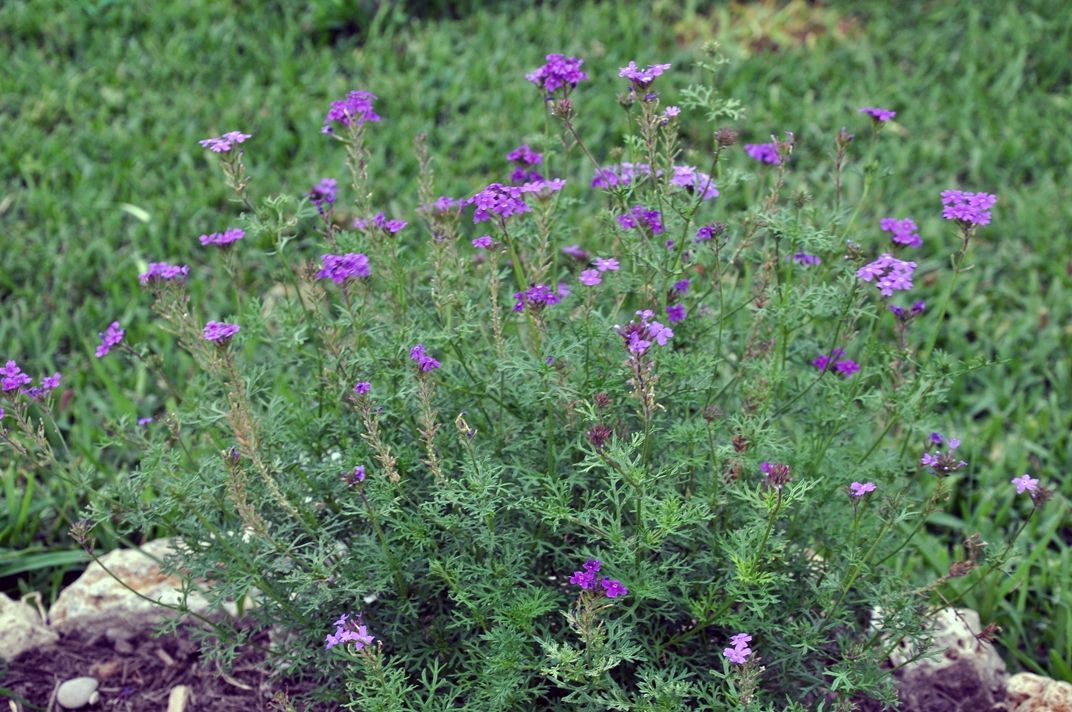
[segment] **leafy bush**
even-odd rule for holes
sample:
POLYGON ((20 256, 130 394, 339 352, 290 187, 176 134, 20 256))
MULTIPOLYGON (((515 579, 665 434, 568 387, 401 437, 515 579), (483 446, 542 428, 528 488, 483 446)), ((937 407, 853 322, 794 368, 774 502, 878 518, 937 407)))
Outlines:
MULTIPOLYGON (((713 84, 686 89, 678 106, 664 106, 657 78, 669 65, 623 68, 622 106, 637 129, 606 160, 595 157, 574 123, 589 102, 582 62, 556 54, 528 77, 545 101, 549 126, 540 145, 511 150, 512 174, 462 199, 438 196, 428 141, 418 136, 420 225, 387 217, 372 204, 367 145, 376 135, 375 95, 358 91, 333 104, 321 129, 347 152, 349 204, 329 178, 302 196, 258 195, 244 162, 256 159, 256 138, 236 131, 204 142, 245 211, 240 226, 203 236, 204 266, 153 263, 141 277, 162 326, 202 367, 192 383, 164 383, 179 406, 145 431, 121 427, 112 443, 145 447, 137 473, 103 492, 90 521, 73 532, 90 549, 92 524, 106 520, 127 535, 165 526, 185 543, 169 565, 219 602, 256 600, 243 633, 212 627, 224 655, 251 630, 273 626, 280 670, 323 677, 323 696, 354 709, 521 708, 582 709, 847 709, 862 698, 895 701, 886 659, 893 645, 926 643, 926 618, 971 590, 1010 555, 1011 544, 985 557, 980 539, 967 538, 948 574, 920 588, 909 583, 895 566, 929 515, 941 509, 947 477, 963 469, 955 439, 929 432, 928 422, 955 377, 975 367, 933 349, 975 229, 987 223, 994 196, 951 191, 941 197, 956 234, 946 292, 936 308, 898 293, 912 290, 914 223, 903 216, 866 229, 857 222, 875 176, 887 111, 868 108, 866 141, 842 129, 831 136, 828 168, 814 155, 799 173, 791 132, 745 148, 755 170, 733 168, 738 136, 720 124, 739 120, 744 109, 717 92, 718 53, 713 47, 703 64, 713 84), (232 298, 232 314, 203 314, 186 283, 195 279, 232 298), (710 123, 711 147, 680 146, 679 122, 690 113, 710 123), (815 205, 806 186, 821 181, 835 184, 833 205, 815 205), (850 201, 841 184, 849 165, 862 170, 862 191, 850 201), (878 247, 879 228, 892 233, 890 245, 878 247)), ((10 362, 3 382, 18 427, 6 437, 21 454, 60 466, 57 439, 32 418, 50 414, 49 382, 34 388, 10 362)), ((102 334, 101 359, 115 348, 153 364, 114 324, 102 334)), ((1026 474, 1015 482, 1037 510, 1049 492, 1026 474)))

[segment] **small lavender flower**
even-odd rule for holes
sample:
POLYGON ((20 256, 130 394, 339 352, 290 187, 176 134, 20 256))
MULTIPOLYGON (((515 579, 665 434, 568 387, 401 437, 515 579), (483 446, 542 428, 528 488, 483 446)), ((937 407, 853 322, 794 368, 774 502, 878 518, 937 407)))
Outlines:
POLYGON ((615 257, 605 258, 601 258, 597 257, 595 260, 595 267, 599 272, 612 271, 617 271, 619 268, 619 262, 615 257))
POLYGON ((516 214, 531 212, 531 209, 524 200, 522 190, 515 186, 507 186, 497 183, 492 183, 485 188, 468 199, 465 203, 477 206, 474 212, 474 223, 478 223, 492 219, 493 216, 497 216, 504 220, 516 214))
POLYGON ((154 419, 152 416, 148 416, 144 417, 138 418, 136 422, 139 427, 145 427, 152 423, 154 419))
POLYGON ((763 143, 761 144, 745 144, 744 148, 748 154, 755 160, 761 163, 772 165, 780 165, 782 161, 776 144, 772 143, 763 143))
POLYGON ((676 323, 682 321, 686 318, 686 309, 681 303, 676 303, 666 307, 666 312, 669 323, 676 323))
POLYGON ((15 360, 8 360, 4 366, 0 368, 0 376, 2 376, 2 380, 0 380, 0 389, 4 392, 9 392, 17 390, 32 383, 32 378, 23 372, 15 360))
POLYGON ((506 157, 509 161, 525 166, 531 166, 538 165, 542 160, 542 154, 532 150, 527 144, 523 144, 508 153, 506 157))
POLYGON ((844 377, 848 377, 856 373, 860 370, 860 366, 854 361, 848 358, 844 358, 844 351, 839 348, 834 348, 829 355, 821 355, 815 358, 811 363, 820 370, 829 370, 832 364, 834 370, 844 377))
POLYGON ((396 234, 406 227, 408 223, 406 221, 398 219, 387 219, 383 212, 379 212, 371 219, 364 219, 358 218, 354 220, 353 227, 366 232, 374 228, 376 228, 390 234, 396 234))
POLYGON ((902 219, 890 218, 885 218, 880 220, 880 230, 891 233, 891 239, 894 243, 910 247, 917 248, 922 245, 922 240, 918 233, 918 227, 912 219, 906 218, 902 219))
POLYGON ((476 238, 471 241, 472 246, 479 249, 483 249, 487 250, 492 248, 495 242, 490 235, 483 235, 477 238, 476 238))
POLYGON ((320 213, 324 213, 337 200, 337 180, 330 178, 324 178, 309 190, 306 195, 317 209, 320 213))
POLYGON ((850 495, 855 498, 863 497, 865 495, 876 490, 876 486, 873 482, 862 483, 854 481, 849 487, 850 495))
POLYGON ((627 213, 616 218, 623 229, 639 229, 646 228, 654 235, 661 234, 664 230, 661 218, 661 214, 658 210, 653 210, 641 205, 636 205, 627 213))
POLYGON ((355 384, 353 391, 358 395, 365 395, 369 393, 371 389, 372 385, 369 381, 360 381, 355 384))
POLYGON ((544 179, 537 174, 532 178, 523 183, 519 188, 521 194, 532 194, 538 199, 545 200, 549 198, 555 193, 560 191, 565 187, 566 181, 563 179, 544 179))
POLYGON ((604 590, 604 593, 607 598, 615 598, 620 596, 624 596, 628 594, 628 589, 617 579, 604 578, 601 583, 604 590))
POLYGON ((589 253, 578 245, 574 244, 562 248, 561 252, 566 255, 580 262, 587 262, 590 257, 589 253))
POLYGON ((203 338, 208 341, 223 345, 227 344, 240 330, 240 325, 214 321, 209 321, 204 328, 203 333, 203 338))
POLYGON ((869 282, 874 281, 881 294, 887 297, 892 296, 893 292, 911 289, 913 285, 912 281, 913 273, 917 265, 913 262, 900 260, 887 253, 883 253, 879 258, 857 270, 856 275, 859 279, 869 282))
POLYGON ((189 270, 188 266, 184 265, 173 265, 163 262, 149 263, 147 271, 139 275, 139 282, 143 285, 154 284, 164 282, 184 282, 188 276, 189 270))
POLYGON ((368 257, 360 253, 347 253, 342 255, 322 254, 322 268, 317 274, 317 279, 330 279, 337 284, 342 284, 348 280, 359 278, 369 278, 370 272, 368 257))
POLYGON ((725 233, 726 225, 720 222, 704 225, 697 229, 695 241, 698 243, 710 241, 719 236, 725 233))
POLYGON ((659 76, 671 68, 672 64, 664 64, 650 65, 643 69, 639 69, 635 61, 630 61, 628 65, 620 69, 619 76, 630 80, 634 89, 640 91, 645 91, 654 81, 659 76))
POLYGON ((877 123, 882 123, 887 122, 896 116, 896 111, 875 107, 866 107, 858 109, 858 113, 863 113, 868 115, 877 123))
POLYGON ((610 188, 630 184, 635 178, 653 174, 650 165, 643 163, 624 162, 616 166, 605 167, 597 169, 591 185, 595 188, 610 188))
POLYGON ((99 359, 107 355, 113 348, 121 343, 125 335, 125 330, 122 329, 118 321, 113 321, 107 328, 105 332, 99 332, 101 343, 96 349, 95 355, 99 359))
POLYGON ((650 310, 636 311, 637 319, 633 319, 630 323, 623 327, 615 325, 614 329, 623 339, 627 349, 631 354, 644 355, 654 343, 664 347, 673 336, 673 329, 651 319, 655 314, 650 310))
POLYGON ((236 131, 226 133, 219 137, 214 137, 198 141, 200 145, 216 153, 229 153, 234 147, 243 143, 253 136, 236 131))
POLYGON ((996 203, 997 198, 994 194, 964 192, 957 190, 946 190, 941 193, 941 198, 943 205, 943 218, 957 222, 963 225, 988 225, 991 220, 990 208, 996 203))
POLYGON ((700 195, 702 200, 712 200, 720 194, 715 185, 714 180, 711 176, 698 170, 694 167, 683 165, 676 165, 674 169, 674 174, 670 181, 671 185, 687 188, 690 192, 700 195))
POLYGON ((548 95, 554 94, 558 89, 564 87, 575 88, 580 81, 588 79, 588 75, 580 68, 584 60, 574 57, 569 57, 562 54, 554 53, 545 56, 546 64, 526 75, 527 80, 543 90, 548 95))
POLYGON ((593 269, 589 269, 581 272, 578 278, 579 281, 586 286, 595 286, 601 283, 602 281, 599 270, 593 269))
POLYGON ((360 126, 367 122, 379 122, 382 118, 373 111, 373 104, 378 98, 375 94, 365 91, 351 91, 344 100, 332 102, 323 123, 321 133, 328 134, 334 134, 332 123, 337 123, 343 126, 355 125, 360 126))
POLYGON ((732 663, 742 665, 746 663, 748 656, 753 654, 752 648, 748 647, 748 643, 752 640, 752 636, 745 633, 740 633, 731 637, 730 642, 733 647, 724 648, 723 654, 732 663))
POLYGON ((589 559, 582 565, 582 569, 574 572, 570 577, 569 582, 580 587, 584 590, 594 590, 596 583, 596 576, 601 568, 602 562, 595 559, 589 559))
POLYGON ((1025 474, 1020 477, 1010 480, 1011 483, 1016 486, 1017 493, 1021 494, 1025 492, 1033 493, 1037 491, 1040 480, 1032 477, 1028 474, 1025 474))
POLYGON ((426 373, 441 368, 441 363, 433 357, 426 353, 425 348, 420 342, 410 350, 410 358, 416 362, 419 370, 426 373))
POLYGON ((680 108, 676 106, 668 106, 664 111, 662 115, 663 119, 668 120, 676 117, 680 115, 680 108))
MULTIPOLYGON (((924 452, 919 463, 938 475, 946 475, 957 471, 967 466, 967 462, 963 460, 958 460, 955 453, 962 442, 956 438, 949 438, 945 443, 947 451, 924 452)), ((943 440, 942 436, 938 433, 931 433, 930 440, 932 444, 941 445, 943 440)))
POLYGON ((350 486, 354 486, 364 481, 366 477, 366 471, 364 465, 359 465, 354 468, 352 472, 344 473, 342 478, 345 483, 350 486))
POLYGON ((541 283, 532 286, 523 292, 513 294, 516 301, 513 311, 522 313, 527 307, 540 309, 560 303, 563 295, 561 286, 557 291, 553 290, 547 285, 541 283))
POLYGON ((199 237, 199 241, 201 245, 208 245, 229 246, 235 242, 244 238, 245 234, 243 230, 238 228, 229 228, 222 233, 218 232, 209 234, 204 234, 199 237))
POLYGON ((330 634, 326 637, 325 649, 330 649, 341 644, 352 643, 357 651, 373 644, 375 639, 368 631, 367 626, 362 624, 360 615, 351 620, 348 614, 343 614, 334 624, 336 629, 334 634, 330 634))
POLYGON ((787 259, 791 259, 799 264, 808 265, 817 265, 821 264, 821 259, 820 257, 803 252, 797 252, 791 256, 787 256, 787 259))

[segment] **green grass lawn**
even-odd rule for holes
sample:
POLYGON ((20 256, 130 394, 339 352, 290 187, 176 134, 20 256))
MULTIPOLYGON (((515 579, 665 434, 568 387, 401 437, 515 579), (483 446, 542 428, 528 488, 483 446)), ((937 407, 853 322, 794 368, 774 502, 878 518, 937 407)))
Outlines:
MULTIPOLYGON (((1003 628, 1001 639, 1015 665, 1072 681, 1072 588, 1059 572, 1072 568, 1065 474, 1072 459, 1072 142, 1067 133, 1072 121, 1072 15, 1053 2, 923 3, 813 6, 798 2, 703 10, 695 3, 571 4, 563 7, 475 9, 458 19, 442 19, 439 10, 412 19, 400 10, 349 17, 335 2, 242 4, 210 0, 156 4, 8 0, 0 10, 0 289, 0 359, 14 358, 34 374, 62 370, 72 396, 61 421, 77 454, 93 465, 89 483, 121 476, 136 464, 133 448, 98 448, 117 423, 162 410, 147 372, 92 358, 98 331, 118 318, 133 342, 167 343, 154 328, 136 277, 148 261, 204 262, 196 236, 223 228, 237 216, 212 158, 196 140, 237 128, 255 135, 245 151, 256 193, 301 192, 325 175, 343 178, 343 154, 319 129, 328 104, 356 87, 377 93, 383 121, 372 132, 376 204, 412 219, 417 198, 412 136, 427 131, 443 191, 467 195, 504 173, 506 152, 520 143, 546 140, 541 95, 523 78, 550 51, 581 55, 591 78, 576 95, 580 129, 597 155, 606 159, 626 128, 623 115, 608 97, 623 89, 616 70, 629 61, 675 63, 660 91, 667 104, 702 73, 693 67, 701 43, 717 39, 733 61, 724 68, 722 90, 748 107, 737 127, 747 142, 764 142, 772 132, 796 131, 795 174, 818 197, 834 189, 808 162, 829 160, 838 127, 867 132, 858 106, 888 106, 899 113, 881 144, 884 173, 858 220, 858 243, 881 246, 878 218, 912 216, 922 227, 917 293, 935 304, 943 290, 956 235, 940 218, 939 191, 950 188, 997 193, 994 223, 979 231, 937 347, 992 363, 963 377, 927 427, 961 436, 970 466, 943 515, 933 517, 910 574, 923 580, 946 571, 959 540, 977 530, 991 542, 1016 528, 1028 509, 1008 496, 1010 477, 1027 472, 1059 487, 1063 495, 1025 530, 1023 555, 990 586, 978 589, 966 602, 1003 628)), ((76 483, 31 480, 0 450, 0 578, 9 592, 35 587, 54 595, 64 573, 84 558, 62 534, 81 503, 76 483)), ((692 146, 707 145, 713 128, 700 115, 682 117, 692 146)), ((180 379, 192 367, 181 353, 164 352, 165 369, 180 379)))

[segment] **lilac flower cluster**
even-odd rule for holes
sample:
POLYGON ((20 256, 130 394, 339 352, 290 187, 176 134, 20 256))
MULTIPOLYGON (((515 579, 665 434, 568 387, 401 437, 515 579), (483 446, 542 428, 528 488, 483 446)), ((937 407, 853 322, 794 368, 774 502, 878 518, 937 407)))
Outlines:
POLYGON ((427 353, 422 343, 417 343, 410 351, 410 358, 417 363, 419 371, 426 373, 440 368, 442 363, 427 353))
POLYGON ((358 230, 367 231, 375 228, 390 234, 396 234, 406 227, 408 223, 400 219, 387 219, 382 211, 369 219, 358 218, 354 220, 353 227, 358 230))
POLYGON ((730 642, 733 647, 724 648, 723 655, 732 663, 740 665, 745 664, 749 656, 753 654, 752 649, 747 645, 752 639, 751 635, 744 633, 739 633, 731 637, 730 642))
POLYGON ((943 475, 952 473, 967 466, 967 462, 956 458, 955 453, 961 443, 959 439, 952 438, 945 440, 940 433, 932 432, 929 439, 932 444, 940 446, 944 443, 946 447, 945 453, 938 449, 933 452, 925 452, 921 458, 920 463, 936 474, 943 475))
POLYGON ((523 183, 519 188, 522 194, 533 194, 539 199, 547 199, 554 193, 560 191, 565 187, 566 181, 563 179, 543 179, 543 177, 523 183))
POLYGON ((562 54, 554 53, 545 56, 546 64, 526 75, 528 81, 541 88, 549 95, 553 94, 559 89, 563 87, 575 88, 580 81, 588 79, 588 75, 580 68, 584 61, 575 57, 569 57, 562 54))
MULTIPOLYGON (((597 591, 596 583, 602 563, 598 560, 588 559, 582 566, 580 570, 574 572, 569 579, 570 583, 577 586, 586 591, 597 591)), ((618 580, 604 577, 600 582, 604 595, 608 598, 614 598, 628 594, 628 589, 618 580)))
POLYGON ((188 266, 184 265, 173 265, 163 262, 149 263, 147 271, 139 275, 139 281, 142 285, 146 285, 165 282, 184 282, 188 276, 189 270, 188 266))
POLYGON ((872 482, 862 483, 854 481, 850 484, 849 489, 850 496, 854 498, 861 498, 867 494, 876 490, 876 485, 872 482))
POLYGON ((367 381, 360 381, 355 384, 353 391, 359 396, 367 395, 370 391, 372 386, 371 382, 367 381))
POLYGON ((464 206, 466 201, 461 199, 457 199, 447 196, 441 196, 432 203, 420 206, 418 212, 433 212, 439 215, 450 213, 457 213, 464 206))
POLYGON ((857 278, 868 282, 875 281, 876 285, 883 296, 890 297, 894 291, 910 290, 913 286, 912 279, 914 271, 917 266, 915 262, 899 260, 888 253, 883 253, 879 258, 859 269, 856 273, 857 278))
POLYGON ((766 475, 766 484, 770 487, 779 490, 791 480, 791 466, 784 463, 772 463, 768 461, 763 461, 760 465, 760 471, 766 475))
POLYGON ((507 159, 517 165, 510 178, 512 183, 518 184, 542 181, 544 176, 531 168, 542 161, 542 154, 532 150, 527 144, 522 144, 507 154, 507 159))
POLYGON ((592 188, 610 188, 630 184, 636 177, 651 175, 652 171, 650 165, 643 163, 624 162, 616 166, 597 168, 591 184, 592 188))
POLYGON ((365 480, 366 476, 366 468, 362 465, 358 465, 350 472, 344 473, 342 477, 343 482, 350 486, 355 486, 365 480))
POLYGON ((803 252, 798 252, 790 256, 787 256, 786 259, 790 259, 800 264, 807 265, 817 265, 821 264, 821 259, 820 257, 803 252))
POLYGON ((351 91, 344 100, 332 102, 324 120, 321 133, 331 134, 335 131, 331 125, 333 122, 345 126, 355 125, 360 126, 367 122, 379 122, 382 118, 373 111, 373 103, 379 98, 370 92, 364 91, 351 91))
POLYGON ((839 348, 834 348, 829 355, 819 355, 810 363, 821 371, 829 369, 832 364, 834 370, 844 377, 849 377, 856 373, 860 370, 860 366, 854 361, 848 358, 844 358, 845 352, 839 348))
POLYGON ((532 286, 522 292, 514 293, 515 304, 513 308, 513 312, 523 312, 527 307, 538 310, 560 303, 562 299, 570 293, 563 285, 559 286, 557 291, 546 285, 541 283, 532 286))
POLYGON ((923 244, 916 224, 912 219, 906 218, 902 219, 890 218, 885 218, 880 220, 880 230, 891 233, 891 239, 894 243, 910 247, 917 248, 923 244))
POLYGON ((325 649, 330 649, 338 645, 349 643, 353 643, 356 650, 360 650, 372 644, 375 638, 369 633, 366 625, 362 624, 360 616, 350 620, 349 614, 343 614, 334 624, 336 629, 334 634, 329 634, 326 638, 325 649))
POLYGON ((761 144, 745 144, 744 149, 753 159, 761 163, 772 165, 780 165, 782 161, 776 143, 763 143, 761 144))
POLYGON ((624 327, 614 326, 616 331, 624 340, 627 349, 631 354, 642 355, 647 352, 653 343, 664 347, 673 336, 673 330, 657 321, 652 321, 653 314, 651 310, 636 311, 636 315, 640 320, 634 319, 624 327))
POLYGON ((370 270, 368 257, 361 253, 347 253, 340 255, 328 254, 322 255, 322 268, 317 274, 317 279, 330 279, 337 284, 342 284, 351 279, 358 278, 369 278, 370 270))
POLYGON ((322 215, 337 200, 337 180, 330 178, 323 178, 314 186, 308 191, 307 196, 322 215))
POLYGON ((672 64, 663 64, 651 65, 641 70, 637 65, 635 61, 630 61, 627 66, 620 69, 619 73, 619 77, 629 79, 634 89, 638 91, 646 91, 654 81, 658 77, 671 68, 672 64))
MULTIPOLYGON (((50 376, 46 376, 41 378, 39 386, 35 386, 20 390, 30 399, 37 400, 45 396, 58 387, 62 378, 61 373, 57 372, 50 376)), ((0 374, 3 374, 4 369, 0 369, 0 374)), ((10 364, 15 362, 7 362, 10 364)))
POLYGON ((490 235, 483 235, 472 240, 471 243, 475 248, 488 250, 492 249, 495 244, 495 242, 490 235))
POLYGON ((517 214, 531 212, 530 208, 523 198, 523 192, 521 188, 514 186, 507 186, 497 183, 493 183, 466 200, 466 204, 476 205, 473 222, 478 223, 491 219, 493 215, 505 219, 517 214))
POLYGON ((676 323, 682 321, 686 318, 686 308, 681 303, 674 303, 666 307, 666 312, 669 323, 676 323))
POLYGON ((4 366, 0 368, 0 389, 4 392, 9 392, 19 390, 24 386, 32 384, 32 378, 23 372, 15 360, 8 360, 4 366))
POLYGON ((980 193, 970 193, 957 190, 946 190, 941 193, 941 198, 943 205, 943 218, 967 225, 988 225, 991 220, 990 208, 996 203, 997 198, 994 194, 980 193))
POLYGON ((714 179, 707 174, 700 171, 693 167, 681 165, 682 166, 674 166, 674 175, 671 179, 671 185, 687 188, 692 192, 701 196, 701 200, 710 200, 720 195, 714 183, 714 179))
POLYGON ((1025 492, 1033 493, 1037 491, 1040 480, 1036 478, 1032 478, 1029 474, 1025 474, 1020 477, 1011 479, 1011 484, 1015 485, 1018 494, 1021 494, 1025 492))
POLYGON ((201 245, 208 245, 229 246, 235 242, 244 238, 245 234, 243 230, 239 228, 229 228, 222 233, 218 232, 209 234, 204 234, 199 237, 199 241, 201 245))
POLYGON ((590 258, 590 253, 577 244, 573 244, 562 248, 561 252, 566 255, 580 262, 587 262, 590 258))
POLYGON ((203 338, 208 341, 223 345, 227 344, 240 330, 240 325, 214 321, 209 321, 204 328, 203 333, 203 338))
POLYGON ((710 224, 706 224, 697 229, 695 241, 698 243, 710 241, 719 236, 725 233, 726 225, 720 222, 710 224))
POLYGON ((121 343, 125 335, 125 330, 121 328, 119 321, 113 321, 107 328, 105 332, 100 332, 99 335, 101 342, 96 349, 95 354, 96 358, 100 359, 107 355, 113 348, 121 343))
MULTIPOLYGON (((601 274, 606 271, 617 271, 619 268, 619 261, 615 258, 595 258, 595 268, 584 270, 579 276, 579 281, 586 286, 595 286, 601 283, 602 279, 601 274)), ((585 253, 585 259, 587 259, 587 253, 585 253)))
POLYGON ((884 123, 896 116, 898 112, 876 107, 865 107, 859 109, 857 113, 863 113, 869 115, 876 123, 884 123))
POLYGON ((216 153, 229 153, 236 146, 243 143, 252 137, 251 135, 242 133, 237 131, 232 131, 226 133, 219 137, 214 137, 198 141, 200 145, 216 153))
POLYGON ((617 220, 623 229, 641 229, 645 228, 654 235, 661 234, 664 230, 660 212, 641 205, 635 205, 628 213, 618 216, 617 220))

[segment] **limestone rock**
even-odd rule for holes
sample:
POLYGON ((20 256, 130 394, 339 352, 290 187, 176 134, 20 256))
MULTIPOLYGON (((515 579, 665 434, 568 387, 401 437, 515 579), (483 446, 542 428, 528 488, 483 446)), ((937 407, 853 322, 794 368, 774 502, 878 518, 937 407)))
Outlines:
POLYGON ((26 650, 51 644, 58 639, 58 634, 46 627, 37 611, 25 603, 14 601, 0 592, 0 659, 12 659, 26 650))
POLYGON ((79 709, 97 701, 99 697, 97 690, 99 683, 94 677, 79 677, 62 682, 57 691, 56 700, 60 706, 66 709, 79 709))
POLYGON ((1009 712, 1072 712, 1072 684, 1029 673, 1018 673, 1009 679, 1006 693, 1009 712))

